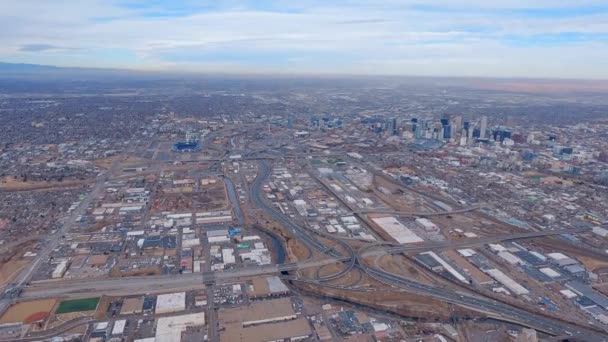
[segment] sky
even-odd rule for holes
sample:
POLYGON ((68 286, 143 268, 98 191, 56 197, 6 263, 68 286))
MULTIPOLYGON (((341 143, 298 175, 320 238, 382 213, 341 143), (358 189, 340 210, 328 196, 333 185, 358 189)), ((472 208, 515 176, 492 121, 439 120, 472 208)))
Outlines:
POLYGON ((0 0, 0 61, 66 66, 190 72, 407 75, 446 76, 608 79, 608 0, 416 0, 206 0, 0 0))

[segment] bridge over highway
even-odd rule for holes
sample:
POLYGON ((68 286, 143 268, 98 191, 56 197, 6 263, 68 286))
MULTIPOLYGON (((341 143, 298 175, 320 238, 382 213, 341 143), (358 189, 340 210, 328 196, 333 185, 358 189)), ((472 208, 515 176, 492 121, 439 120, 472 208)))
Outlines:
MULTIPOLYGON (((231 269, 222 271, 208 272, 202 274, 184 274, 179 276, 171 275, 138 277, 77 279, 48 280, 35 282, 24 288, 21 297, 26 298, 36 298, 48 296, 73 296, 97 294, 102 294, 110 292, 124 295, 146 292, 158 292, 174 290, 191 287, 202 287, 204 283, 227 283, 263 275, 269 275, 345 262, 350 261, 350 256, 344 255, 315 260, 308 260, 296 263, 290 263, 231 269)), ((476 247, 490 243, 531 238, 577 232, 582 231, 575 229, 550 231, 530 232, 486 237, 455 242, 430 243, 417 245, 405 245, 372 243, 360 250, 359 257, 435 250, 476 247)))

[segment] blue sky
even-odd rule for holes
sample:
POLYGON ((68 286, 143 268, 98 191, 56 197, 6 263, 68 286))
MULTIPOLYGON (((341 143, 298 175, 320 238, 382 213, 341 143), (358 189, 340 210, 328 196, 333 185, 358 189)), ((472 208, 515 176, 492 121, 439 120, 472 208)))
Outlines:
POLYGON ((468 1, 452 0, 340 0, 332 1, 310 0, 291 1, 285 0, 225 0, 205 1, 183 0, 58 0, 50 1, 30 0, 6 1, 0 3, 0 61, 88 67, 101 67, 194 72, 352 74, 424 75, 433 76, 544 77, 608 79, 608 2, 593 0, 566 1, 562 0, 472 0, 468 1))

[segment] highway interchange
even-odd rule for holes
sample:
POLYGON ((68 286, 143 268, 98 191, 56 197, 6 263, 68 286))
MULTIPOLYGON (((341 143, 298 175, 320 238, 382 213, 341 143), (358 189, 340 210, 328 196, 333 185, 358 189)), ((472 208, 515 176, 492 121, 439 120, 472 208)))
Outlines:
MULTIPOLYGON (((314 286, 331 287, 356 291, 369 291, 374 289, 331 285, 329 281, 340 278, 355 268, 380 282, 402 291, 427 296, 481 312, 491 317, 527 326, 557 336, 573 336, 585 341, 603 341, 607 338, 600 332, 584 327, 576 326, 551 317, 530 312, 483 296, 460 293, 451 289, 424 284, 364 263, 364 257, 375 255, 403 253, 430 250, 471 247, 501 241, 529 238, 559 234, 566 231, 531 232, 502 236, 488 237, 455 243, 436 243, 412 246, 396 246, 391 243, 371 244, 357 251, 352 248, 349 243, 332 235, 300 226, 274 208, 264 199, 262 188, 267 181, 271 171, 271 167, 266 159, 261 157, 258 161, 258 175, 251 185, 249 191, 253 204, 266 213, 288 230, 293 237, 311 249, 327 256, 325 260, 313 260, 287 264, 236 270, 227 272, 203 272, 202 280, 200 274, 185 274, 178 277, 172 276, 131 277, 116 279, 53 280, 34 282, 25 286, 20 298, 38 298, 52 296, 68 296, 75 297, 99 294, 126 295, 136 293, 153 293, 199 289, 203 289, 205 284, 221 283, 263 274, 270 274, 310 267, 318 267, 342 262, 343 266, 337 272, 313 279, 285 276, 287 280, 306 283, 314 286), (331 241, 334 246, 327 246, 325 241, 331 241)), ((61 231, 50 239, 44 251, 26 272, 22 272, 16 282, 16 286, 23 286, 28 282, 33 272, 57 243, 59 238, 69 230, 75 217, 81 214, 107 181, 115 168, 114 166, 107 174, 99 178, 92 191, 69 216, 61 231)), ((6 306, 14 300, 4 298, 0 304, 6 306)))
MULTIPOLYGON (((449 289, 431 286, 417 282, 387 271, 365 265, 361 256, 346 243, 347 258, 343 259, 346 265, 342 270, 330 276, 329 279, 335 279, 346 273, 356 266, 371 277, 385 284, 466 307, 492 315, 497 318, 517 323, 537 329, 553 335, 574 336, 586 341, 602 341, 606 340, 605 334, 599 332, 569 324, 556 319, 531 313, 514 307, 514 306, 479 296, 466 294, 461 294, 449 289)), ((315 232, 299 226, 293 223, 286 217, 266 203, 262 196, 262 187, 270 173, 270 168, 265 161, 259 161, 258 176, 252 185, 250 191, 257 207, 262 209, 287 228, 299 240, 322 253, 329 253, 333 256, 339 256, 338 252, 324 245, 312 236, 309 232, 315 232)), ((326 279, 313 279, 316 283, 321 284, 327 281, 326 279)), ((335 239, 328 234, 316 233, 331 239, 335 239)))

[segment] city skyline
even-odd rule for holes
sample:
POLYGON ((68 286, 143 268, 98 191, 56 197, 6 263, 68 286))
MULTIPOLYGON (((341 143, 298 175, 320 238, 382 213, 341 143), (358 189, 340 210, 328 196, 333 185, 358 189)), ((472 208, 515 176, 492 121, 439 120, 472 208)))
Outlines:
POLYGON ((608 6, 599 1, 582 1, 575 5, 564 1, 541 1, 531 6, 522 1, 468 2, 433 1, 424 3, 413 1, 342 1, 329 5, 320 1, 303 1, 296 4, 283 1, 218 1, 211 5, 202 5, 194 1, 160 1, 65 1, 49 3, 26 1, 1 4, 0 16, 2 31, 0 61, 65 66, 189 72, 348 74, 391 75, 517 77, 608 79, 608 6))

